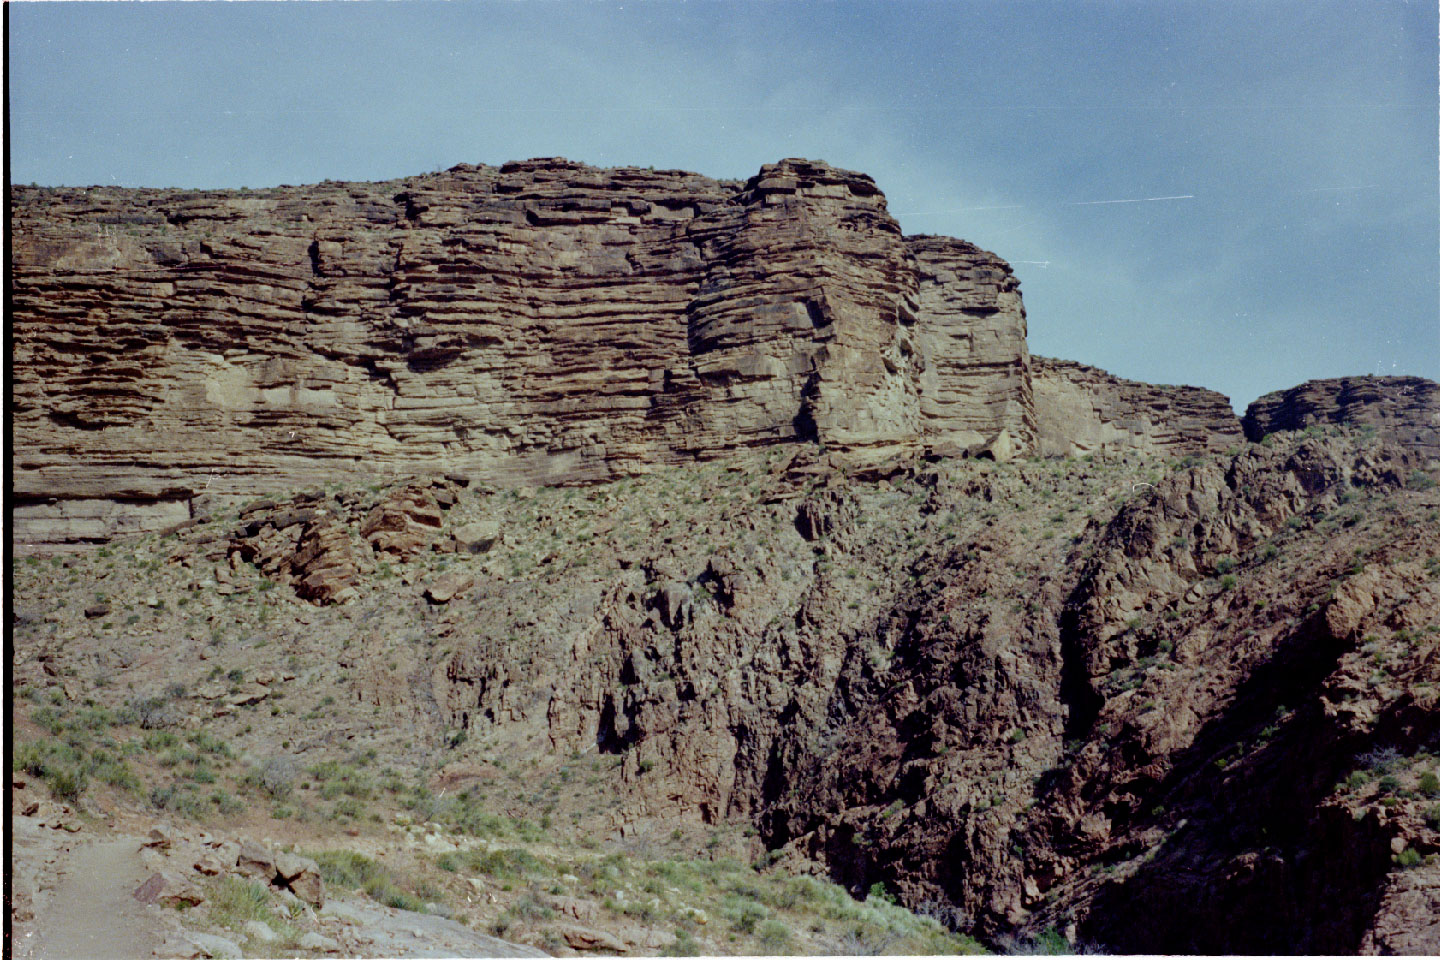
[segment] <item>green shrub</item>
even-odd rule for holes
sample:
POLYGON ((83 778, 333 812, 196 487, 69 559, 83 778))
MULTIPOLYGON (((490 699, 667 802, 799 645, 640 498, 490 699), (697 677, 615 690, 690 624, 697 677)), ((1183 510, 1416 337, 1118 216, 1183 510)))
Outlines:
POLYGON ((194 819, 204 819, 209 811, 209 807, 193 784, 173 782, 167 786, 151 788, 149 800, 155 807, 194 819))
POLYGON ((726 914, 734 930, 738 932, 747 934, 754 933, 760 923, 768 919, 769 915, 768 911, 761 905, 752 901, 742 901, 728 910, 726 914))
POLYGON ((1440 794, 1440 779, 1434 771, 1428 770, 1422 773, 1419 778, 1418 787, 1419 791, 1426 796, 1433 797, 1440 794))
POLYGON ((257 882, 231 876, 223 878, 209 887, 207 902, 211 918, 222 926, 236 928, 252 920, 274 925, 276 921, 272 908, 268 889, 257 882))
POLYGON ((1230 574, 1226 574, 1220 578, 1220 587, 1222 591, 1228 591, 1234 589, 1237 583, 1236 577, 1230 574))
POLYGON ((779 954, 789 942, 792 935, 788 926, 779 920, 772 919, 762 922, 756 930, 756 934, 765 951, 772 954, 779 954))
POLYGON ((675 941, 662 949, 660 956, 697 956, 701 955, 700 945, 688 931, 678 928, 675 932, 675 941))
POLYGON ((233 757, 233 751, 227 744, 207 731, 201 730, 189 735, 187 739, 198 751, 228 758, 233 757))
POLYGON ((424 911, 424 903, 417 897, 401 888, 387 867, 361 854, 346 849, 315 852, 312 857, 320 868, 322 877, 327 883, 339 886, 360 889, 377 901, 391 907, 418 912, 424 911))
POLYGON ((540 860, 527 850, 515 848, 488 851, 483 853, 475 851, 468 854, 468 868, 476 872, 503 879, 517 879, 536 873, 542 872, 543 866, 540 860))
POLYGON ((1416 867, 1421 864, 1423 859, 1418 851, 1412 847, 1408 847, 1393 858, 1396 864, 1403 869, 1408 869, 1416 867))

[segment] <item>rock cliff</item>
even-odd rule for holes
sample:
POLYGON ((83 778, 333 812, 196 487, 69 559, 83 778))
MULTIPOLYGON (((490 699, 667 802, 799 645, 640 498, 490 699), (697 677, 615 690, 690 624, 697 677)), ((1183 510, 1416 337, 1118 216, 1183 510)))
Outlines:
POLYGON ((1244 438, 1227 396, 1198 387, 1149 384, 1121 379, 1096 368, 1073 362, 1036 357, 1032 358, 1034 404, 1040 454, 1047 456, 1072 456, 1122 450, 1179 455, 1225 450, 1242 442, 1244 438))
POLYGON ((1243 422, 1246 437, 1257 442, 1276 431, 1291 431, 1338 423, 1353 424, 1372 429, 1380 435, 1416 449, 1430 459, 1440 458, 1440 383, 1417 377, 1356 376, 1332 379, 1313 380, 1288 389, 1264 395, 1248 406, 1243 422))
POLYGON ((810 440, 863 459, 934 447, 1009 456, 1035 449, 1023 308, 1016 281, 1005 262, 964 242, 930 237, 904 238, 870 177, 796 159, 769 165, 744 184, 675 171, 601 170, 557 159, 475 167, 382 183, 337 183, 247 191, 16 188, 13 195, 16 533, 24 540, 81 541, 163 526, 191 516, 192 502, 242 497, 345 476, 398 475, 441 468, 512 482, 586 482, 789 440, 810 440))

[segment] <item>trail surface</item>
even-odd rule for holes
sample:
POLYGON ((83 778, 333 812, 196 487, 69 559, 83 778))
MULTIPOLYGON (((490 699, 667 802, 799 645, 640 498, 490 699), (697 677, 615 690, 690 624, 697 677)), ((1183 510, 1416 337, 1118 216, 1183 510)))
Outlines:
POLYGON ((52 889, 40 891, 35 898, 35 918, 31 937, 17 937, 16 956, 30 960, 88 960, 93 957, 120 960, 151 957, 162 940, 144 906, 134 899, 132 893, 147 875, 138 853, 138 841, 134 838, 81 842, 67 851, 58 851, 56 883, 52 889))

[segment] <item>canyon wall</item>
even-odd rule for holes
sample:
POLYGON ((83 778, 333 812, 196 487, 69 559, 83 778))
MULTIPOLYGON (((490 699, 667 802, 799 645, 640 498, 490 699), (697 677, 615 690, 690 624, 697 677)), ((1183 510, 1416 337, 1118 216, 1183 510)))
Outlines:
POLYGON ((1226 396, 1199 387, 1151 384, 1121 379, 1104 371, 1075 362, 1036 357, 1032 359, 1034 405, 1040 453, 1045 456, 1073 456, 1129 450, 1170 455, 1223 451, 1244 442, 1240 424, 1226 396))
POLYGON ((17 187, 12 194, 15 532, 18 541, 80 542, 172 524, 204 505, 337 478, 447 471, 517 483, 586 482, 773 443, 807 439, 861 459, 920 452, 1023 454, 1036 448, 1023 310, 1016 281, 1005 262, 960 240, 904 236, 870 177, 796 159, 768 165, 744 184, 677 171, 599 169, 551 158, 495 167, 471 166, 395 181, 233 191, 17 187))
POLYGON ((1374 429, 1378 435, 1412 447, 1428 458, 1440 459, 1440 383, 1417 377, 1366 376, 1312 380, 1288 389, 1264 395, 1249 405, 1243 423, 1246 436, 1257 443, 1270 433, 1305 429, 1313 426, 1346 423, 1374 429))

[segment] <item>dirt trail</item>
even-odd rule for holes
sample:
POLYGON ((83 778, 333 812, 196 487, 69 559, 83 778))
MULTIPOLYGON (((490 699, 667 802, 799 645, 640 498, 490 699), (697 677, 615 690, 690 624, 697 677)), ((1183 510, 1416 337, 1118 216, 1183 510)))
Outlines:
POLYGON ((17 943, 17 956, 37 960, 87 960, 92 957, 119 960, 150 957, 163 940, 143 905, 134 899, 132 893, 147 875, 138 853, 139 841, 134 838, 96 841, 76 847, 62 862, 58 886, 36 900, 34 936, 17 943))

